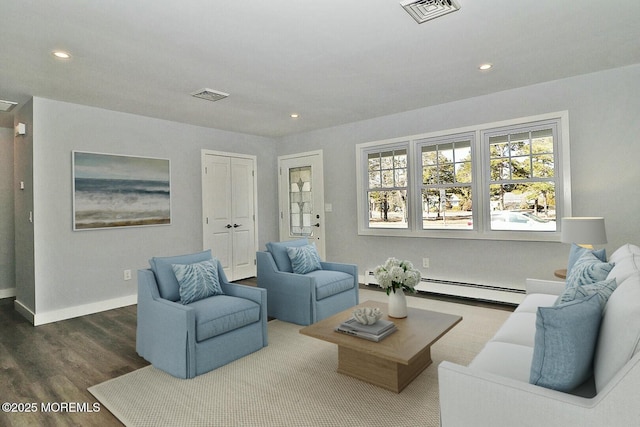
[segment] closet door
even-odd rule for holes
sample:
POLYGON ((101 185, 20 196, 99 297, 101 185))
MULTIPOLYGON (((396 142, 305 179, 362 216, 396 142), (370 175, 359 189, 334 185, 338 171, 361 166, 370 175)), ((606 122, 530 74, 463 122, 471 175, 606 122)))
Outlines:
POLYGON ((229 280, 236 280, 256 276, 255 253, 257 249, 256 242, 255 203, 256 199, 255 170, 255 158, 216 153, 203 150, 202 162, 203 216, 203 248, 212 250, 212 254, 219 259, 229 280))

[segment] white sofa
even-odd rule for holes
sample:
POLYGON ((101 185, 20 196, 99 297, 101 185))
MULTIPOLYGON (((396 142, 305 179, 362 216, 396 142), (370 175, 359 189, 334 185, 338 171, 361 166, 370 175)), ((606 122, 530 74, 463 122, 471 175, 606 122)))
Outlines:
POLYGON ((603 311, 593 362, 593 378, 582 386, 568 393, 546 388, 529 383, 535 340, 537 307, 552 306, 565 287, 564 282, 546 281, 527 279, 526 288, 527 294, 524 300, 494 336, 467 367, 444 361, 438 366, 441 418, 441 425, 445 427, 516 426, 617 426, 640 426, 640 247, 628 243, 615 251, 607 261, 615 263, 607 278, 615 277, 618 285, 609 298, 603 311))

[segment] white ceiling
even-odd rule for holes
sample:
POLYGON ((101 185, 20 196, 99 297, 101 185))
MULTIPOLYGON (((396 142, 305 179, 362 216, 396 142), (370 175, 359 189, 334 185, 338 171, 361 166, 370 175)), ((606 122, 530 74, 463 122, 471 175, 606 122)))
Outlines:
MULTIPOLYGON (((599 70, 640 63, 640 0, 580 0, 458 0, 461 10, 419 25, 400 7, 400 0, 255 0, 233 1, 209 0, 144 0, 76 1, 0 0, 0 99, 23 103, 36 96, 237 132, 276 137, 352 122, 599 70), (189 96, 202 87, 230 93, 230 97, 214 103, 189 96), (62 63, 50 54, 53 49, 69 50, 73 58, 62 63), (480 72, 476 67, 486 61, 494 64, 492 71, 480 72), (292 112, 300 113, 298 120, 289 118, 292 112)), ((0 122, 12 127, 11 113, 0 113, 0 122)))

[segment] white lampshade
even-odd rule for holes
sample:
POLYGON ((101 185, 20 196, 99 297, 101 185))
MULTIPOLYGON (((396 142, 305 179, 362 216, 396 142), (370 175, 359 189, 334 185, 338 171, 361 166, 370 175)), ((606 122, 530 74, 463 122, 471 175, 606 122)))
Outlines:
POLYGON ((564 243, 574 243, 587 246, 597 244, 603 244, 607 243, 604 219, 603 217, 563 217, 561 225, 561 241, 564 243))

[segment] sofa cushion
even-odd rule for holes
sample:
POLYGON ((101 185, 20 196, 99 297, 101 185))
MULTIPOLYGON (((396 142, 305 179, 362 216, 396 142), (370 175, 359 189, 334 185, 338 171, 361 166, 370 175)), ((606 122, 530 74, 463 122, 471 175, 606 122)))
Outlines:
POLYGON ((225 295, 219 295, 197 301, 187 305, 195 310, 196 328, 196 341, 200 342, 245 326, 260 320, 260 306, 255 302, 247 299, 225 295))
POLYGON ((617 263, 620 259, 625 257, 628 255, 636 254, 640 254, 640 248, 636 245, 627 243, 619 247, 610 257, 609 262, 617 263))
POLYGON ((573 266, 578 259, 585 253, 591 253, 602 262, 606 262, 606 252, 604 248, 599 250, 588 249, 580 246, 572 242, 571 246, 568 261, 567 271, 567 275, 570 273, 573 266))
POLYGON ((606 279, 609 273, 613 267, 612 263, 603 262, 590 252, 584 252, 575 263, 571 271, 567 276, 566 283, 567 288, 598 282, 606 279))
POLYGON ((298 247, 308 245, 308 239, 305 238, 296 240, 280 242, 270 242, 266 244, 266 248, 272 255, 279 271, 292 273, 293 271, 290 259, 287 252, 287 247, 298 247))
POLYGON ((211 251, 207 250, 200 252, 176 256, 166 257, 154 257, 149 260, 149 263, 157 281, 160 295, 162 298, 173 301, 177 301, 180 299, 179 288, 179 284, 173 270, 172 264, 189 264, 212 259, 211 251))
POLYGON ((305 274, 317 270, 322 269, 321 262, 315 244, 306 245, 297 247, 287 247, 287 253, 291 262, 293 273, 300 274, 305 274))
POLYGON ((604 310, 599 339, 595 355, 594 366, 594 373, 597 393, 601 391, 619 370, 640 350, 640 274, 634 274, 621 283, 609 298, 604 310))
POLYGON ((536 314, 538 307, 542 307, 551 306, 555 303, 558 297, 557 295, 545 294, 527 294, 523 301, 522 301, 514 311, 514 313, 518 313, 522 312, 527 313, 532 313, 536 314))
POLYGON ((500 328, 493 337, 491 341, 498 341, 522 345, 533 347, 536 329, 536 313, 519 312, 515 312, 510 315, 508 319, 500 328))
POLYGON ((600 297, 595 294, 586 298, 572 301, 553 307, 540 307, 537 314, 535 341, 529 383, 561 391, 568 392, 581 385, 592 375, 593 361, 598 335, 602 313, 600 297))
POLYGON ((349 274, 343 272, 328 270, 317 270, 306 274, 306 276, 314 277, 316 284, 316 300, 320 300, 345 291, 351 289, 355 286, 354 277, 349 274))
POLYGON ((632 275, 640 272, 640 254, 629 254, 621 257, 616 257, 616 261, 614 266, 607 277, 608 279, 615 278, 619 284, 625 280, 632 275))
POLYGON ((219 281, 217 267, 217 261, 208 260, 197 263, 189 264, 171 264, 179 284, 180 303, 184 304, 188 304, 211 296, 223 294, 219 281))
POLYGON ((529 381, 533 347, 510 343, 490 341, 468 366, 502 376, 525 382, 529 381))
POLYGON ((589 284, 585 284, 580 286, 567 287, 563 293, 558 298, 555 305, 557 305, 578 299, 582 299, 594 294, 597 294, 600 298, 601 306, 603 309, 610 296, 617 287, 617 283, 615 278, 605 280, 589 284))

